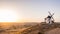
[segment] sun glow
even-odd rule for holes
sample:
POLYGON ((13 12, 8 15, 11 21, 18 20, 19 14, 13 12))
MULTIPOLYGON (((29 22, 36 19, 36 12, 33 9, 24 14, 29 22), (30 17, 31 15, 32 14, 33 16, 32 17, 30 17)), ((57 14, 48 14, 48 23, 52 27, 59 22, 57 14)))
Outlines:
POLYGON ((0 22, 16 22, 18 18, 17 15, 17 13, 12 10, 6 9, 0 9, 0 22))

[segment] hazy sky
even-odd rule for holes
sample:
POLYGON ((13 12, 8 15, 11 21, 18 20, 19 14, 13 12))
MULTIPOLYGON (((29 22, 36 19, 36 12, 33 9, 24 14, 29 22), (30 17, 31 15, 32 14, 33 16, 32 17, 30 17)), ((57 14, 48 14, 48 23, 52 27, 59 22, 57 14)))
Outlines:
MULTIPOLYGON (((44 21, 44 18, 47 17, 48 13, 49 10, 51 13, 56 13, 54 14, 54 19, 55 19, 55 21, 59 21, 60 22, 60 0, 15 0, 14 2, 13 0, 8 0, 7 2, 6 0, 0 0, 0 10, 2 9, 3 10, 3 9, 6 9, 7 10, 8 9, 11 12, 11 10, 14 10, 12 11, 13 13, 11 13, 17 16, 17 21, 21 22, 22 20, 24 22, 28 21, 29 22, 33 21, 34 22, 35 21, 35 22, 41 22, 41 21, 44 21)), ((1 11, 0 12, 1 12, 1 11)))

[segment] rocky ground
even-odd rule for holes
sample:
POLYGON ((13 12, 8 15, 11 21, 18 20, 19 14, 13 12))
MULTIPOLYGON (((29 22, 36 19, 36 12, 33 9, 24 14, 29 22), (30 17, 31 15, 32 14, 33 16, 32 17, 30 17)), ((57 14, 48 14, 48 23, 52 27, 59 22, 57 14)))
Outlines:
POLYGON ((60 34, 60 23, 57 23, 47 24, 43 22, 41 23, 39 23, 33 26, 27 27, 29 28, 20 29, 8 30, 0 30, 0 34, 60 34))

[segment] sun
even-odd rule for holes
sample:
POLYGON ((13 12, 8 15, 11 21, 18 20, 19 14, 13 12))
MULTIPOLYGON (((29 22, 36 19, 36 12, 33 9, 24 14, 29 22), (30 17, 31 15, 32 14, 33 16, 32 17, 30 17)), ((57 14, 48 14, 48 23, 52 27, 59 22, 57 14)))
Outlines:
POLYGON ((8 9, 0 9, 0 22, 16 22, 18 18, 17 13, 12 10, 8 9))

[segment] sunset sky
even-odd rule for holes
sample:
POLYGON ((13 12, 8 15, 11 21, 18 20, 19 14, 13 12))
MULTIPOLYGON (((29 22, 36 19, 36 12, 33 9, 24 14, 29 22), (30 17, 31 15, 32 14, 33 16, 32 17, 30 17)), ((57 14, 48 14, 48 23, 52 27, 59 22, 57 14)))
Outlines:
POLYGON ((52 12, 50 13, 55 13, 54 16, 55 21, 60 22, 60 0, 0 0, 0 22, 40 22, 44 21, 44 18, 48 16, 48 11, 52 12))

